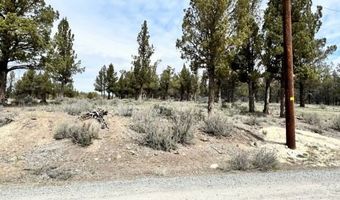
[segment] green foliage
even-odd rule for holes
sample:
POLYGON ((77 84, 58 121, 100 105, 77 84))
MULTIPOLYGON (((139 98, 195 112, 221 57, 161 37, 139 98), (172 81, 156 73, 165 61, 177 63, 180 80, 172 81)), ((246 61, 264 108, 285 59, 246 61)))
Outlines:
POLYGON ((108 94, 108 98, 110 99, 113 98, 109 95, 111 94, 113 95, 116 91, 117 90, 116 83, 118 79, 117 77, 117 73, 115 72, 113 64, 110 64, 107 70, 106 75, 107 73, 106 78, 107 82, 106 86, 107 84, 106 90, 108 94))
POLYGON ((199 68, 204 68, 207 70, 209 79, 209 92, 208 111, 211 112, 213 102, 214 104, 215 71, 218 66, 226 64, 226 53, 232 45, 234 40, 227 36, 233 34, 233 23, 228 15, 232 12, 232 0, 191 0, 189 7, 185 11, 182 27, 183 36, 178 40, 176 46, 182 51, 182 58, 189 60, 194 71, 195 71, 199 68))
POLYGON ((53 93, 54 85, 53 85, 49 76, 47 72, 42 73, 41 71, 38 75, 34 70, 30 69, 31 70, 26 71, 20 80, 18 80, 15 86, 15 92, 16 96, 21 97, 29 96, 39 98, 45 103, 49 94, 53 93))
POLYGON ((160 76, 160 88, 161 94, 163 99, 168 99, 168 98, 170 94, 170 90, 172 85, 171 85, 174 74, 174 69, 172 67, 168 66, 162 73, 160 76))
POLYGON ((155 77, 157 65, 157 63, 153 64, 151 64, 151 57, 154 53, 154 47, 149 42, 150 37, 146 20, 142 25, 140 33, 138 34, 137 41, 139 46, 138 49, 138 55, 134 56, 133 55, 133 60, 132 64, 133 64, 134 85, 138 92, 139 92, 138 97, 141 101, 143 93, 145 89, 154 89, 155 85, 151 85, 156 82, 155 81, 155 77))
POLYGON ((94 86, 95 87, 95 91, 96 91, 100 92, 103 97, 104 97, 106 91, 107 85, 107 69, 105 65, 100 69, 98 76, 96 78, 94 86))
POLYGON ((61 84, 61 96, 64 97, 64 87, 69 83, 73 82, 72 76, 78 73, 84 72, 85 68, 80 68, 80 61, 77 61, 77 56, 74 50, 73 51, 74 34, 72 34, 69 24, 66 18, 63 18, 60 22, 58 26, 58 30, 54 37, 53 42, 52 40, 52 45, 49 52, 48 59, 47 71, 52 75, 53 79, 61 84))
POLYGON ((8 81, 9 82, 8 87, 6 93, 7 91, 7 96, 10 97, 12 97, 14 93, 15 76, 15 72, 13 71, 12 70, 9 74, 8 81))
POLYGON ((7 73, 14 70, 20 69, 37 68, 43 66, 44 59, 43 59, 49 44, 50 37, 49 37, 53 23, 58 18, 58 14, 51 6, 47 6, 44 0, 28 0, 22 1, 2 0, 0 3, 0 42, 1 40, 0 49, 0 102, 4 101, 7 81, 7 73))

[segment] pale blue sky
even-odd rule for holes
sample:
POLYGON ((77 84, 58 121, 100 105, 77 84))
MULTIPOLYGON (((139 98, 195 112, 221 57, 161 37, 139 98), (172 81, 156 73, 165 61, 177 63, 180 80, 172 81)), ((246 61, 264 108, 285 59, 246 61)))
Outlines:
MULTIPOLYGON (((156 51, 153 60, 162 60, 159 67, 158 72, 162 71, 168 65, 175 67, 178 71, 182 66, 184 61, 180 59, 180 54, 175 45, 176 39, 181 36, 181 25, 184 13, 182 12, 188 5, 189 0, 48 0, 46 1, 59 11, 61 17, 67 17, 70 23, 72 30, 75 35, 75 49, 82 64, 86 69, 85 73, 75 76, 75 86, 77 90, 84 91, 93 91, 93 84, 100 67, 113 63, 117 71, 124 69, 128 71, 131 67, 131 56, 136 54, 137 48, 136 38, 143 20, 148 20, 151 37, 151 42, 155 47, 156 51)), ((327 37, 329 44, 337 44, 340 48, 340 7, 339 0, 314 0, 314 5, 322 5, 325 7, 324 11, 323 26, 319 34, 320 37, 327 37)), ((334 55, 330 57, 330 61, 340 64, 340 51, 337 51, 334 55)))

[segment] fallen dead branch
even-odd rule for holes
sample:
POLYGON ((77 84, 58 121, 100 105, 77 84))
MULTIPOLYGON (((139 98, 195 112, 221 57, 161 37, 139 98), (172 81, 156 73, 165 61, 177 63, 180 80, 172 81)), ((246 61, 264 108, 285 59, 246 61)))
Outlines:
POLYGON ((108 111, 107 111, 100 109, 98 111, 94 110, 96 111, 89 112, 84 114, 79 118, 84 121, 84 120, 95 119, 101 124, 101 128, 104 129, 106 128, 109 129, 108 125, 105 120, 104 117, 104 116, 108 115, 108 111))

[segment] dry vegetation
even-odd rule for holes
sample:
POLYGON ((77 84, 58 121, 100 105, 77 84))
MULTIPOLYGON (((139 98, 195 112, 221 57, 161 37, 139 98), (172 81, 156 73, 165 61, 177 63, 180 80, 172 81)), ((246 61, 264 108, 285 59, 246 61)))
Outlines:
POLYGON ((2 108, 0 119, 0 182, 42 182, 58 180, 97 180, 152 175, 163 175, 215 173, 220 172, 215 168, 226 170, 275 170, 279 168, 294 167, 329 167, 340 166, 340 119, 338 115, 340 108, 323 106, 313 106, 303 109, 297 108, 297 143, 298 149, 294 151, 287 149, 284 144, 284 120, 278 117, 277 109, 279 105, 273 105, 274 113, 268 116, 264 116, 260 114, 246 114, 243 103, 227 104, 210 116, 206 115, 205 104, 189 102, 169 102, 147 101, 141 103, 130 100, 78 100, 70 99, 62 102, 56 101, 44 106, 2 108), (100 129, 100 124, 95 120, 82 121, 79 117, 83 113, 101 108, 110 112, 106 119, 109 129, 100 129))

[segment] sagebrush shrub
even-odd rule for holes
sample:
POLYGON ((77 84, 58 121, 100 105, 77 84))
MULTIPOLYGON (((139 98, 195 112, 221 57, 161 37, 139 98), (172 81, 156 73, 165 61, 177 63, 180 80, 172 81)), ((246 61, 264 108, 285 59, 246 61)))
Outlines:
POLYGON ((135 131, 139 133, 146 133, 148 125, 149 127, 150 125, 150 123, 154 121, 158 118, 157 113, 153 110, 140 110, 138 111, 133 113, 132 118, 133 123, 131 124, 130 128, 135 131))
POLYGON ((168 151, 173 150, 177 148, 177 142, 173 135, 173 131, 171 126, 163 123, 159 120, 160 121, 157 120, 148 124, 145 137, 144 140, 145 145, 146 145, 154 149, 159 150, 168 151))
POLYGON ((123 105, 119 105, 116 109, 116 115, 126 117, 130 117, 132 116, 134 111, 134 107, 130 105, 127 106, 123 105))
POLYGON ((252 169, 257 169, 262 171, 266 171, 270 170, 275 169, 278 167, 279 162, 277 156, 275 152, 264 149, 261 149, 254 152, 241 150, 232 156, 230 160, 229 159, 229 164, 232 170, 237 170, 244 171, 252 169))
POLYGON ((251 169, 252 165, 251 160, 251 156, 249 152, 247 151, 240 150, 240 151, 233 155, 229 161, 230 166, 232 170, 236 170, 245 171, 251 169))
POLYGON ((267 171, 273 169, 275 169, 278 165, 278 161, 276 153, 272 151, 269 151, 265 149, 261 149, 254 155, 252 164, 255 169, 258 169, 262 171, 267 171))
POLYGON ((187 144, 193 139, 193 134, 192 130, 191 130, 194 123, 195 123, 194 114, 192 110, 178 110, 180 111, 173 112, 173 114, 171 118, 171 120, 173 124, 173 129, 174 133, 173 133, 175 138, 178 143, 187 144))
POLYGON ((78 144, 83 147, 91 145, 93 141, 93 139, 98 139, 99 128, 89 123, 85 123, 81 125, 76 124, 72 125, 70 125, 66 123, 62 123, 56 128, 55 132, 54 137, 56 140, 67 139, 71 139, 73 143, 78 144))
POLYGON ((340 131, 340 115, 336 117, 333 119, 332 125, 332 128, 338 131, 340 131))
POLYGON ((306 123, 311 124, 309 125, 321 126, 321 116, 319 114, 315 113, 302 113, 302 117, 306 123))
POLYGON ((193 138, 193 133, 191 129, 195 122, 193 113, 189 110, 180 110, 172 111, 171 116, 162 115, 157 109, 153 108, 149 110, 141 110, 133 114, 133 122, 131 126, 131 129, 137 132, 146 134, 144 138, 144 144, 154 149, 158 150, 169 151, 177 148, 177 144, 189 144, 193 138))
POLYGON ((231 122, 225 117, 220 114, 215 113, 208 117, 203 121, 204 123, 201 129, 202 129, 202 131, 208 134, 219 137, 223 136, 227 137, 232 135, 231 134, 233 127, 231 122))

